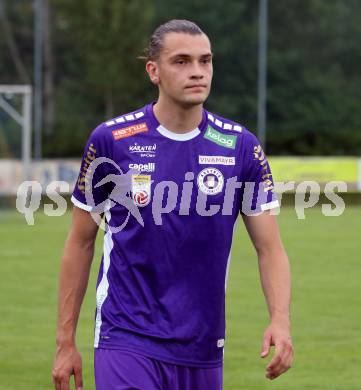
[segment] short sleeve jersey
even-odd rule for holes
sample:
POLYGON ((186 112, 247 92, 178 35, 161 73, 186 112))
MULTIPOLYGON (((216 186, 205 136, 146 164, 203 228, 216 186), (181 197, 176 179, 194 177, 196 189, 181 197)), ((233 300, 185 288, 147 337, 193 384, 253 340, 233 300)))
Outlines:
POLYGON ((103 254, 97 282, 94 348, 106 348, 137 352, 170 363, 198 367, 216 367, 222 365, 225 339, 225 301, 226 283, 234 225, 239 213, 253 214, 279 206, 273 190, 273 180, 268 162, 256 137, 244 127, 203 109, 202 120, 198 127, 192 131, 182 134, 169 131, 158 122, 153 112, 153 103, 141 109, 103 123, 93 131, 85 148, 79 176, 72 197, 75 206, 88 211, 99 211, 98 206, 102 204, 106 222, 103 254))

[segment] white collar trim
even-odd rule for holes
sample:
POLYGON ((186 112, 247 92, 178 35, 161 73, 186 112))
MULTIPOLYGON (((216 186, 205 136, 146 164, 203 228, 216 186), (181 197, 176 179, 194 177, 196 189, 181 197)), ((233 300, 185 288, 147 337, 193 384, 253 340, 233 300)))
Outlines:
POLYGON ((200 134, 200 131, 198 127, 186 133, 176 133, 167 129, 161 125, 157 126, 157 131, 165 137, 177 141, 186 141, 190 140, 194 138, 200 134))

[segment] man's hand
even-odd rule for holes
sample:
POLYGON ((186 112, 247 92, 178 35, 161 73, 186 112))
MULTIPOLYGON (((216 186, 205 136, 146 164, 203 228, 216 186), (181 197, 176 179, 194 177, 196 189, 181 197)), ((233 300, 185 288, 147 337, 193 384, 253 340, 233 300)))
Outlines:
POLYGON ((266 330, 264 334, 261 356, 263 358, 268 356, 271 346, 275 346, 275 353, 271 361, 268 365, 266 371, 266 377, 271 380, 276 378, 286 371, 292 366, 293 360, 293 347, 288 322, 273 320, 266 330))
POLYGON ((58 346, 57 349, 54 361, 53 369, 52 373, 53 381, 56 390, 70 390, 70 377, 74 374, 75 384, 75 390, 82 390, 83 386, 82 375, 82 362, 81 357, 75 346, 58 346))

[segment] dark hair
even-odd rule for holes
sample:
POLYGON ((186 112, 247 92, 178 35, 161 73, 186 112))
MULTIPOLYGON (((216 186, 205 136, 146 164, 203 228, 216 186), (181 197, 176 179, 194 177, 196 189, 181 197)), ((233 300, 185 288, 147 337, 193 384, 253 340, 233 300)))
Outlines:
POLYGON ((204 33, 198 25, 188 20, 174 19, 159 26, 153 33, 150 38, 148 46, 145 50, 145 56, 140 56, 139 59, 150 60, 158 60, 162 49, 163 48, 164 38, 166 34, 174 32, 175 33, 184 33, 192 35, 200 35, 204 33))

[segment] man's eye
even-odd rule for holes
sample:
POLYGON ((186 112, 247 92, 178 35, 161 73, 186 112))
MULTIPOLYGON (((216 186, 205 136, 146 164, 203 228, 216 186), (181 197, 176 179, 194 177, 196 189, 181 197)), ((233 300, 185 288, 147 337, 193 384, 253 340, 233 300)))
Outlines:
POLYGON ((211 62, 211 59, 205 59, 201 61, 203 64, 207 64, 211 62))
POLYGON ((181 65, 185 64, 185 60, 178 60, 177 59, 176 64, 180 64, 181 65))

